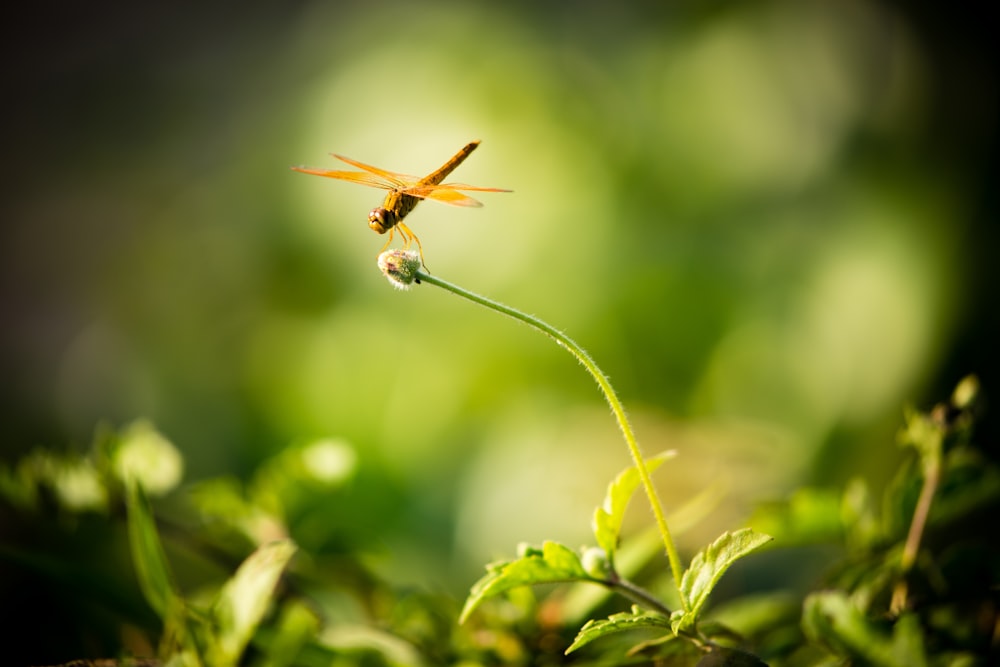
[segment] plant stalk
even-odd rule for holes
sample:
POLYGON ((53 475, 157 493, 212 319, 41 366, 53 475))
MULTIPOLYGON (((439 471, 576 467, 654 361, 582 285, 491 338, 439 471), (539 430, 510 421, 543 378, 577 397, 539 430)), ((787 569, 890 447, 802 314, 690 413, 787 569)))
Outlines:
POLYGON ((906 577, 915 564, 919 553, 920 546, 931 508, 941 477, 941 469, 940 452, 935 452, 926 463, 924 473, 924 480, 901 556, 899 565, 902 576, 894 588, 890 604, 890 612, 897 616, 904 611, 907 603, 908 589, 906 577))
POLYGON ((513 318, 546 334, 576 357, 592 376, 604 395, 618 423, 652 508, 659 531, 663 540, 675 583, 679 589, 681 583, 682 567, 678 553, 667 524, 660 500, 651 480, 645 461, 622 404, 608 379, 585 350, 565 334, 537 318, 421 271, 416 271, 416 281, 441 287, 459 296, 513 318))
POLYGON ((625 579, 615 577, 608 581, 602 581, 601 583, 641 606, 651 609, 667 617, 671 616, 671 610, 650 593, 641 587, 625 579))

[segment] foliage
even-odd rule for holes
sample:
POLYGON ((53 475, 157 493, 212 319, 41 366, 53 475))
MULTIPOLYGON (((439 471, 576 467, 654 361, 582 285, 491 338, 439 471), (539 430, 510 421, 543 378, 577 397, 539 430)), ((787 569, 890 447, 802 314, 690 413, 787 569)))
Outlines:
MULTIPOLYGON (((889 666, 986 664, 996 659, 998 618, 995 592, 1000 581, 995 536, 982 524, 1000 501, 1000 471, 972 445, 974 416, 978 406, 978 382, 972 376, 960 382, 951 399, 925 413, 908 409, 898 439, 907 457, 885 490, 880 509, 866 483, 858 478, 850 482, 838 499, 832 492, 803 488, 787 501, 759 509, 752 524, 775 535, 776 542, 788 545, 832 544, 839 547, 843 556, 828 568, 829 575, 818 589, 804 598, 799 638, 775 650, 771 660, 779 664, 868 664, 889 666)), ((758 628, 757 639, 776 628, 758 628)))
MULTIPOLYGON (((461 613, 451 599, 386 586, 352 554, 324 555, 322 548, 301 549, 294 541, 296 521, 320 497, 335 494, 353 475, 355 461, 324 440, 291 448, 261 467, 249 484, 218 478, 177 489, 182 462, 173 445, 145 421, 129 425, 117 433, 100 428, 91 452, 75 456, 36 452, 1 474, 3 497, 27 517, 56 505, 65 516, 98 516, 124 530, 135 575, 122 571, 88 593, 115 613, 116 622, 145 638, 117 649, 156 664, 185 665, 469 665, 511 664, 824 665, 978 665, 996 657, 998 560, 987 531, 975 528, 978 516, 995 508, 1000 497, 1000 472, 971 444, 978 387, 967 378, 949 401, 925 413, 908 409, 899 440, 907 457, 878 504, 865 482, 852 480, 841 493, 804 487, 782 502, 758 508, 750 527, 725 533, 694 555, 671 591, 669 567, 655 567, 650 589, 619 572, 624 514, 642 479, 634 466, 613 478, 592 522, 595 545, 577 550, 550 540, 537 547, 522 545, 516 558, 491 564, 472 589, 461 613), (768 545, 772 555, 817 544, 836 545, 842 555, 829 565, 825 580, 797 600, 782 590, 708 604, 721 578, 739 559, 768 545), (577 597, 559 592, 580 586, 603 587, 631 606, 585 622, 575 633, 560 620, 577 597), (186 551, 213 562, 216 574, 193 585, 186 551), (135 599, 142 600, 157 622, 135 608, 135 599), (151 495, 169 516, 155 518, 151 495), (187 500, 178 507, 166 501, 177 493, 187 500), (531 587, 550 588, 550 594, 536 598, 531 587), (124 509, 124 524, 113 520, 124 509)), ((58 572, 60 558, 7 547, 0 553, 6 561, 47 573, 58 572)), ((645 460, 648 471, 663 465, 675 455, 671 451, 645 460)))
POLYGON ((750 528, 725 534, 694 556, 680 583, 680 609, 668 613, 664 604, 616 573, 613 566, 624 495, 635 490, 634 469, 621 474, 609 487, 607 508, 598 509, 594 534, 606 552, 600 568, 584 567, 569 549, 552 543, 524 551, 518 560, 490 565, 488 574, 473 587, 463 618, 488 597, 526 583, 540 584, 572 580, 604 585, 639 603, 630 610, 585 623, 566 653, 574 652, 598 640, 625 633, 645 635, 626 648, 628 655, 655 655, 674 664, 709 664, 762 664, 746 647, 772 664, 950 665, 981 664, 998 650, 994 634, 998 619, 994 597, 1000 570, 990 535, 963 533, 964 524, 1000 501, 1000 472, 970 445, 978 385, 973 377, 959 384, 950 402, 925 413, 909 410, 898 440, 909 455, 885 493, 880 516, 866 484, 854 479, 840 496, 829 491, 804 487, 786 501, 758 509, 752 524, 774 535, 775 545, 787 548, 835 543, 844 555, 831 566, 828 579, 801 600, 801 616, 794 614, 780 592, 733 603, 714 616, 701 614, 709 595, 728 566, 771 540, 766 534, 750 528), (960 564, 977 568, 974 572, 959 573, 960 564))

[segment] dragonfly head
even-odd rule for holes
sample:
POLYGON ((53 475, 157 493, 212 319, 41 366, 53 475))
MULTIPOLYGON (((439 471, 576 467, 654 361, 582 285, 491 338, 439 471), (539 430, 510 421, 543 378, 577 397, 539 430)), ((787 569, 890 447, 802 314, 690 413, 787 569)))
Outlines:
POLYGON ((369 227, 373 230, 380 234, 384 234, 391 229, 397 224, 398 220, 394 212, 383 207, 379 207, 372 210, 369 214, 369 227))

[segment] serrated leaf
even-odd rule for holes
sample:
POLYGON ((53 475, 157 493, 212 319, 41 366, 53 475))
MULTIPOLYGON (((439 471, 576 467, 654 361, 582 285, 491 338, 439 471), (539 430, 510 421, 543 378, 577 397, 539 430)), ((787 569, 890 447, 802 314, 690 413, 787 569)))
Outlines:
MULTIPOLYGON (((609 485, 603 505, 594 512, 593 529, 597 543, 612 560, 619 541, 621 527, 628 504, 641 481, 638 469, 634 465, 621 472, 609 485)), ((646 459, 646 467, 650 473, 660 466, 663 462, 676 455, 675 451, 668 451, 646 459)))
POLYGON ((290 540, 282 540, 261 546, 244 561, 230 580, 224 585, 213 608, 217 632, 209 663, 215 665, 235 665, 268 608, 278 581, 297 548, 290 540))
POLYGON ((603 620, 590 620, 579 631, 572 645, 565 650, 566 655, 599 638, 616 633, 641 629, 654 629, 666 631, 670 630, 669 619, 659 614, 643 611, 637 607, 633 607, 632 611, 615 614, 603 620))
POLYGON ((462 612, 459 622, 463 622, 484 600, 516 587, 537 584, 578 581, 582 580, 595 581, 584 569, 576 552, 561 544, 547 540, 540 550, 529 550, 526 555, 516 560, 491 564, 488 568, 488 574, 474 584, 462 612))
POLYGON ((155 612, 165 621, 176 607, 174 603, 179 597, 173 584, 173 580, 148 502, 139 484, 133 481, 126 484, 127 490, 126 497, 128 536, 134 564, 142 593, 155 612))
POLYGON ((886 624, 870 620, 842 591, 825 591, 807 596, 803 606, 803 630, 809 638, 826 646, 841 656, 856 659, 860 658, 867 663, 883 667, 924 667, 927 663, 919 621, 911 614, 904 615, 895 624, 890 632, 886 624))
POLYGON ((709 595, 726 570, 737 560, 772 540, 771 536, 746 528, 730 533, 725 533, 693 558, 691 564, 682 577, 680 588, 681 597, 686 601, 685 607, 686 613, 675 621, 682 629, 692 625, 696 620, 709 595))

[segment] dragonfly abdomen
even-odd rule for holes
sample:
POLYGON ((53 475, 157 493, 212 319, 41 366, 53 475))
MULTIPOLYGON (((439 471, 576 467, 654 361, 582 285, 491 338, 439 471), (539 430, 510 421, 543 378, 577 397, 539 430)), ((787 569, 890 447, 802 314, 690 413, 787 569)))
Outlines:
POLYGON ((434 172, 421 179, 421 184, 425 184, 438 185, 472 153, 478 146, 480 142, 478 139, 469 143, 465 146, 445 164, 434 172))

